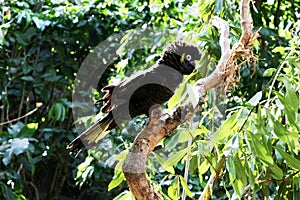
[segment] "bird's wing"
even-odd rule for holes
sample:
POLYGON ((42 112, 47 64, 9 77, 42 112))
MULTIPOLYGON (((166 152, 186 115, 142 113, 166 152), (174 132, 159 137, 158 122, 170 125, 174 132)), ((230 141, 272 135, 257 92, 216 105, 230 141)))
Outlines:
POLYGON ((118 84, 116 85, 108 85, 102 88, 101 90, 102 92, 106 92, 102 99, 101 99, 97 101, 103 102, 103 106, 102 106, 101 110, 103 113, 107 113, 113 109, 114 108, 126 102, 127 98, 128 100, 129 91, 134 91, 136 86, 139 86, 147 75, 152 73, 154 72, 150 69, 146 70, 144 70, 137 73, 131 76, 126 78, 118 84))
MULTIPOLYGON (((163 86, 167 88, 173 92, 178 85, 182 79, 182 75, 177 71, 171 68, 166 66, 155 65, 145 70, 139 71, 133 75, 126 78, 117 85, 109 85, 104 87, 102 90, 107 92, 101 100, 105 103, 101 109, 102 113, 107 113, 117 107, 127 105, 129 102, 130 98, 139 88, 143 87, 147 90, 148 87, 143 86, 156 84, 163 86)), ((140 98, 135 95, 136 101, 142 100, 146 97, 150 95, 151 96, 153 92, 160 92, 156 91, 149 90, 149 94, 143 93, 140 98)))

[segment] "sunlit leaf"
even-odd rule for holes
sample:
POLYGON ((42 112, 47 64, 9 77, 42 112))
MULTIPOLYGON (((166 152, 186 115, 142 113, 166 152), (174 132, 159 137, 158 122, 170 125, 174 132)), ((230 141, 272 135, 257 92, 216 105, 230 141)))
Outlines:
POLYGON ((123 173, 119 173, 119 174, 116 175, 118 176, 115 176, 108 186, 108 191, 109 191, 117 187, 118 186, 125 180, 124 175, 123 173))
POLYGON ((179 197, 179 191, 180 193, 179 188, 179 180, 178 175, 172 182, 172 183, 168 188, 168 196, 173 200, 177 200, 179 197))
POLYGON ((204 133, 208 133, 208 130, 204 127, 200 129, 186 130, 181 131, 178 135, 178 141, 176 142, 180 143, 183 143, 189 141, 189 140, 194 138, 204 133))
POLYGON ((219 128, 213 135, 210 144, 210 149, 211 151, 214 146, 215 145, 224 138, 225 138, 235 133, 234 128, 238 121, 238 116, 240 115, 240 111, 237 111, 228 118, 227 119, 219 128))
POLYGON ((168 108, 172 109, 173 108, 177 107, 182 102, 184 98, 184 94, 186 91, 186 84, 181 84, 179 88, 175 91, 174 95, 169 99, 168 104, 168 108))
POLYGON ((198 168, 200 182, 203 182, 203 175, 208 171, 210 166, 207 160, 205 160, 205 162, 204 160, 198 168))
MULTIPOLYGON (((157 154, 158 153, 152 152, 153 155, 154 153, 154 155, 161 165, 163 165, 163 164, 165 161, 165 159, 157 154)), ((175 170, 174 170, 173 166, 168 166, 163 169, 171 174, 175 174, 175 170)))
POLYGON ((277 69, 273 68, 268 68, 268 69, 264 71, 263 75, 264 77, 268 77, 272 76, 274 72, 276 72, 277 69))
POLYGON ((258 104, 262 97, 262 91, 260 91, 256 93, 249 101, 249 102, 252 106, 256 106, 258 104))
POLYGON ((232 183, 232 185, 234 189, 234 190, 239 197, 241 197, 243 188, 244 188, 244 186, 241 180, 238 179, 236 180, 232 183))
POLYGON ((34 133, 35 133, 38 128, 38 125, 40 124, 36 123, 28 123, 30 124, 25 124, 27 125, 23 127, 18 135, 18 137, 23 138, 28 138, 32 137, 34 133))
POLYGON ((163 163, 163 168, 165 168, 169 166, 172 166, 179 162, 186 154, 190 149, 192 147, 188 147, 176 153, 169 158, 164 162, 163 163))
POLYGON ((181 185, 185 191, 187 195, 191 198, 193 198, 193 194, 188 187, 187 183, 186 182, 182 176, 179 176, 180 178, 181 185))
POLYGON ((277 46, 279 47, 275 47, 272 51, 272 52, 277 53, 284 54, 284 53, 286 50, 286 48, 281 46, 277 46))

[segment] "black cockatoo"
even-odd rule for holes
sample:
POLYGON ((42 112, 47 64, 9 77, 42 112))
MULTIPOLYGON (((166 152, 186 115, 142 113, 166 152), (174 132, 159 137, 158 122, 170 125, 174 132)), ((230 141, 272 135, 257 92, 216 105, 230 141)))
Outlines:
POLYGON ((101 100, 104 104, 100 111, 107 114, 106 115, 81 134, 66 147, 72 150, 70 151, 78 153, 83 147, 90 148, 95 147, 107 133, 111 129, 115 128, 118 124, 142 114, 150 115, 149 110, 154 106, 163 104, 170 99, 176 89, 183 79, 183 75, 188 75, 192 73, 195 68, 195 61, 201 59, 201 54, 199 50, 196 46, 180 41, 175 41, 166 48, 161 55, 159 60, 157 60, 155 65, 145 70, 140 71, 130 77, 125 79, 116 85, 107 85, 101 90, 107 92, 101 100))

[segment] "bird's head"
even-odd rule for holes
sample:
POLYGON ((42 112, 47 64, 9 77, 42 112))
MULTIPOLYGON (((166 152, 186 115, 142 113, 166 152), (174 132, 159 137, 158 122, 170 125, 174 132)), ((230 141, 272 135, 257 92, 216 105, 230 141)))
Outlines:
POLYGON ((182 41, 176 41, 172 43, 163 51, 159 64, 163 64, 173 68, 177 70, 182 74, 183 74, 187 75, 192 73, 195 68, 195 62, 196 60, 200 60, 201 56, 199 49, 195 46, 182 41))

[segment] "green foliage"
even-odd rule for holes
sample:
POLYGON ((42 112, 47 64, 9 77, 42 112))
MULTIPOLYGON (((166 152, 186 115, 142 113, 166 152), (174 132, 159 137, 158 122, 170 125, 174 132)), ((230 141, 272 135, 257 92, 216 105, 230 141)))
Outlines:
MULTIPOLYGON (((121 130, 114 130, 98 149, 81 154, 76 160, 64 148, 77 134, 72 117, 72 109, 77 108, 85 110, 85 102, 72 102, 72 92, 77 71, 86 57, 98 44, 114 34, 123 33, 122 44, 118 50, 119 60, 105 72, 99 84, 99 88, 115 80, 111 77, 122 78, 128 72, 145 68, 162 50, 166 43, 176 39, 177 35, 173 34, 167 39, 157 35, 141 38, 137 41, 143 49, 135 51, 130 44, 138 34, 135 30, 151 26, 154 30, 167 29, 180 34, 180 39, 191 41, 200 47, 203 53, 203 58, 199 64, 200 68, 187 79, 168 103, 170 109, 189 101, 194 102, 198 97, 194 95, 193 84, 199 78, 207 75, 217 64, 221 53, 218 41, 219 33, 211 24, 211 19, 215 16, 223 18, 229 23, 231 30, 230 38, 233 45, 241 36, 238 1, 162 1, 158 0, 144 1, 131 0, 127 1, 44 1, 30 0, 21 2, 15 1, 2 1, 0 8, 0 145, 0 199, 57 199, 58 195, 89 199, 131 199, 133 195, 128 191, 121 168, 132 139, 129 134, 133 128, 136 132, 146 123, 143 118, 134 119, 121 130), (156 46, 149 46, 149 41, 155 42, 156 46)), ((299 95, 300 89, 300 40, 299 36, 300 24, 296 21, 299 14, 299 5, 292 1, 281 1, 280 9, 269 1, 254 1, 252 9, 255 30, 261 27, 259 42, 254 42, 255 52, 259 59, 255 71, 253 64, 243 65, 240 72, 241 78, 236 89, 229 93, 226 104, 227 112, 221 113, 213 103, 220 99, 212 91, 201 113, 196 115, 190 124, 183 124, 171 137, 164 140, 159 147, 168 153, 155 152, 153 157, 148 162, 149 169, 148 174, 153 186, 164 195, 165 199, 180 199, 184 189, 189 198, 198 198, 208 183, 208 177, 214 174, 217 178, 216 184, 210 191, 214 199, 253 197, 251 198, 298 199, 300 191, 299 163, 300 101, 299 95), (184 165, 190 159, 190 175, 187 181, 183 178, 184 165), (186 142, 193 140, 192 145, 187 147, 186 142), (224 120, 219 118, 222 113, 224 120)), ((100 99, 103 94, 95 91, 95 96, 100 99)))
MULTIPOLYGON (((111 2, 85 1, 81 3, 73 1, 38 1, 33 0, 20 2, 16 1, 3 1, 0 6, 1 13, 0 40, 0 90, 1 122, 25 116, 16 122, 7 123, 0 126, 1 130, 0 135, 1 139, 0 154, 1 161, 0 194, 0 199, 20 199, 24 198, 33 199, 45 196, 49 199, 56 198, 59 194, 68 196, 80 196, 86 193, 83 179, 81 184, 82 190, 77 189, 71 172, 77 168, 78 163, 82 158, 77 161, 70 157, 65 149, 66 145, 73 139, 76 134, 74 128, 71 110, 74 106, 82 106, 84 102, 78 102, 72 106, 72 93, 75 76, 81 63, 92 49, 107 37, 115 33, 139 26, 150 19, 146 6, 144 12, 138 12, 137 7, 142 2, 121 2, 117 4, 111 2), (40 101, 43 105, 36 111, 32 112, 40 101), (51 183, 60 186, 56 188, 50 187, 51 183), (67 189, 60 192, 63 185, 67 189)), ((112 175, 109 170, 102 165, 93 168, 100 174, 93 179, 100 177, 104 180, 112 175), (103 170, 108 173, 99 173, 103 170)), ((106 190, 99 187, 96 191, 106 190)), ((91 179, 89 183, 95 183, 91 179)))

